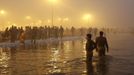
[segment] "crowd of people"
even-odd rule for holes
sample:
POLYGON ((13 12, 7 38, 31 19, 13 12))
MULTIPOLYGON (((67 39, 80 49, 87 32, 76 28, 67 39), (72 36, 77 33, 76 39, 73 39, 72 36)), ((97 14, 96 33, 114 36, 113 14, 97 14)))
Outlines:
MULTIPOLYGON (((107 50, 108 53, 109 49, 108 44, 106 37, 102 36, 104 35, 103 31, 109 33, 109 32, 113 30, 109 29, 101 28, 103 29, 93 28, 77 28, 73 27, 69 28, 63 28, 61 25, 60 27, 56 26, 51 26, 53 27, 47 26, 42 27, 33 26, 35 27, 28 26, 24 27, 26 28, 13 26, 9 28, 4 29, 6 30, 5 31, 1 31, 0 34, 0 40, 1 42, 10 41, 12 43, 13 43, 18 40, 20 41, 20 43, 24 44, 24 49, 25 47, 25 40, 31 40, 31 43, 35 44, 36 42, 36 40, 43 39, 43 40, 53 38, 61 38, 61 39, 66 36, 85 36, 87 33, 87 41, 86 46, 87 65, 89 66, 93 65, 92 64, 88 62, 92 61, 93 54, 93 50, 96 50, 98 52, 99 56, 100 57, 105 56, 107 50), (96 38, 95 43, 92 39, 92 35, 96 36, 99 32, 100 36, 96 38), (102 31, 100 31, 101 29, 102 31)), ((90 73, 90 67, 87 67, 88 70, 87 73, 90 73)))
POLYGON ((21 27, 12 26, 12 27, 4 29, 6 30, 2 32, 1 31, 1 36, 0 40, 1 42, 6 41, 15 42, 17 40, 22 40, 20 41, 26 40, 30 40, 34 42, 36 39, 41 39, 54 38, 58 38, 58 37, 62 38, 63 36, 64 30, 62 26, 58 27, 55 26, 51 27, 47 26, 43 27, 36 27, 26 26, 25 28, 21 27))
MULTIPOLYGON (((22 43, 24 43, 25 40, 31 40, 31 42, 35 43, 36 40, 42 39, 57 38, 62 38, 66 36, 85 36, 86 33, 91 33, 95 35, 97 35, 97 34, 99 30, 98 28, 75 28, 76 27, 65 28, 61 26, 57 27, 59 26, 43 26, 45 27, 41 26, 39 27, 35 26, 31 27, 32 26, 21 27, 13 26, 9 28, 8 26, 4 31, 0 31, 0 42, 2 42, 9 41, 13 43, 14 42, 18 40, 22 43)), ((107 31, 107 32, 111 30, 109 29, 104 29, 102 28, 103 31, 107 31)))

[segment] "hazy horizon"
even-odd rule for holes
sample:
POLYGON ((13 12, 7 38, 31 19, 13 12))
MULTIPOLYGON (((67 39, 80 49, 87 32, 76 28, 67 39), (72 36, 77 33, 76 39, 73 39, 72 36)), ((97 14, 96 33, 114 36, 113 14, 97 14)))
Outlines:
MULTIPOLYGON (((115 26, 120 27, 118 26, 125 27, 133 27, 134 23, 134 14, 133 16, 134 10, 134 0, 57 0, 58 2, 54 4, 54 25, 58 25, 62 24, 64 26, 68 26, 68 25, 81 27, 82 26, 87 27, 88 25, 90 26, 94 25, 94 27, 100 27, 102 26, 111 27, 115 26), (85 15, 83 14, 90 14, 91 16, 91 20, 90 18, 89 24, 81 18, 85 15), (66 20, 65 21, 65 22, 62 21, 66 20)), ((23 25, 30 24, 42 24, 51 25, 52 8, 52 4, 47 0, 11 0, 13 1, 5 0, 0 0, 0 11, 4 11, 5 13, 4 15, 0 14, 0 24, 2 28, 4 24, 5 26, 5 27, 11 24, 23 25)))

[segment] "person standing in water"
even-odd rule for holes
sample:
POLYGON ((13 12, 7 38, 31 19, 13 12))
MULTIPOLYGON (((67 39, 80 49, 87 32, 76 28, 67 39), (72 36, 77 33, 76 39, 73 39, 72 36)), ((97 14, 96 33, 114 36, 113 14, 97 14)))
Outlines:
POLYGON ((86 54, 87 62, 92 61, 93 53, 94 48, 95 50, 95 43, 92 39, 91 40, 92 36, 91 34, 87 34, 87 38, 86 47, 86 54))
POLYGON ((108 45, 107 38, 102 35, 104 34, 103 31, 100 31, 100 36, 96 38, 96 49, 98 52, 100 57, 101 56, 105 56, 106 54, 106 48, 108 53, 109 49, 109 46, 108 45))

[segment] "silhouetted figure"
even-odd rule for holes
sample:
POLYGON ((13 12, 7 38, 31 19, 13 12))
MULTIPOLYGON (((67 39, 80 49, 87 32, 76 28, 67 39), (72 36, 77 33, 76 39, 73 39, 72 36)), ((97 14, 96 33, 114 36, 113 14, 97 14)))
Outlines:
POLYGON ((60 38, 62 38, 63 37, 64 29, 62 26, 60 26, 59 33, 60 38))
POLYGON ((75 28, 73 26, 71 29, 72 36, 74 36, 75 32, 75 28))
POLYGON ((55 26, 54 29, 54 38, 58 38, 59 34, 58 36, 59 32, 59 28, 55 26))
POLYGON ((43 39, 47 39, 48 38, 47 34, 48 36, 48 30, 47 26, 45 26, 43 32, 43 39))
POLYGON ((94 34, 96 37, 98 30, 97 28, 94 28, 94 34))
POLYGON ((108 44, 106 37, 103 36, 104 33, 101 31, 100 32, 100 36, 96 38, 96 49, 99 53, 99 56, 105 56, 106 50, 107 47, 107 53, 109 49, 108 44))
POLYGON ((37 28, 35 27, 33 27, 32 32, 31 34, 32 38, 31 40, 32 44, 36 44, 37 31, 37 28))
POLYGON ((10 40, 13 44, 17 39, 18 31, 16 27, 12 26, 13 27, 9 30, 10 32, 10 40))
POLYGON ((79 29, 80 33, 80 36, 83 36, 84 34, 84 29, 82 28, 79 29))
POLYGON ((47 28, 47 34, 48 38, 51 38, 51 29, 49 25, 47 28))
POLYGON ((4 32, 3 39, 3 41, 7 41, 9 38, 9 31, 8 26, 4 32))
POLYGON ((22 31, 19 37, 20 43, 21 44, 24 49, 25 47, 25 33, 26 32, 22 31))
POLYGON ((87 62, 92 61, 93 53, 94 48, 95 50, 95 44, 93 40, 92 39, 91 40, 92 36, 91 34, 87 34, 87 39, 86 46, 86 50, 87 62))

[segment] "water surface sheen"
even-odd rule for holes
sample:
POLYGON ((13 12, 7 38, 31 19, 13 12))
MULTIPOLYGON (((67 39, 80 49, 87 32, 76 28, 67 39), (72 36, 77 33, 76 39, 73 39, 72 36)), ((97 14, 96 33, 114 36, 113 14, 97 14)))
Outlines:
POLYGON ((109 44, 110 46, 110 51, 106 57, 104 58, 99 59, 96 52, 94 52, 94 56, 93 61, 91 64, 89 61, 88 65, 86 62, 85 49, 84 50, 85 44, 85 40, 79 40, 69 41, 49 42, 46 44, 42 45, 38 45, 38 47, 36 48, 28 48, 24 49, 18 48, 1 48, 0 51, 0 75, 88 75, 86 74, 91 75, 134 75, 134 70, 133 72, 134 66, 133 68, 134 62, 134 50, 133 52, 134 46, 133 47, 134 43, 133 41, 134 39, 133 37, 134 35, 128 34, 110 34, 112 35, 107 35, 109 44))

